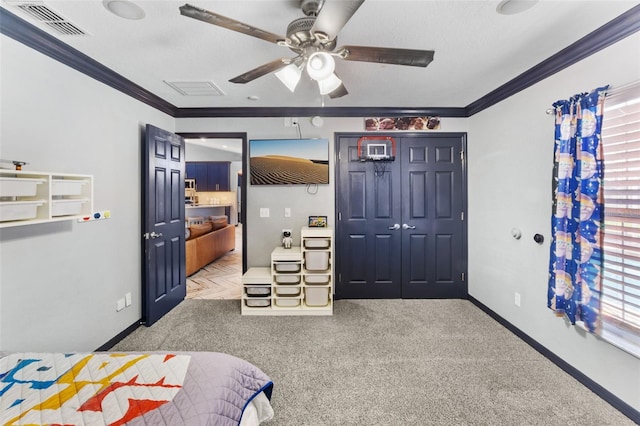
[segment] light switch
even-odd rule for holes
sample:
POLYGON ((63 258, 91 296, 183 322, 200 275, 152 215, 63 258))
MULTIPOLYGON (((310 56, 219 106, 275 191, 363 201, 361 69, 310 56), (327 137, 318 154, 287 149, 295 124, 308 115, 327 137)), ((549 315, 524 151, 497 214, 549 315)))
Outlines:
POLYGON ((260 217, 265 218, 269 217, 270 215, 270 213, 269 208, 260 208, 260 217))
POLYGON ((284 216, 287 217, 291 217, 291 208, 286 207, 285 209, 284 207, 284 216))

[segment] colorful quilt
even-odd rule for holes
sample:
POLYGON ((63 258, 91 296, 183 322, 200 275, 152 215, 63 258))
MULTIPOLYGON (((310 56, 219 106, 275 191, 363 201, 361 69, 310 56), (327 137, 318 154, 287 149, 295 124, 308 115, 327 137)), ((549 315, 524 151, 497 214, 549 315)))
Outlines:
POLYGON ((226 354, 206 352, 142 353, 120 353, 99 352, 95 353, 13 353, 3 355, 0 361, 0 425, 239 425, 245 408, 261 391, 270 399, 273 384, 267 375, 249 362, 226 354))

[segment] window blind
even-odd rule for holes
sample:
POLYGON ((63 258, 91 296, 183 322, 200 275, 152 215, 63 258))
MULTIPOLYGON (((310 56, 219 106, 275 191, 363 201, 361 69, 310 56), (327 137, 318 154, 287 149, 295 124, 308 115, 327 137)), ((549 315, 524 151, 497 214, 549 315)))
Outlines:
POLYGON ((638 82, 610 93, 605 100, 602 133, 604 164, 604 180, 603 187, 605 219, 603 249, 604 255, 603 259, 601 311, 605 322, 611 323, 625 332, 640 337, 640 82, 638 82))

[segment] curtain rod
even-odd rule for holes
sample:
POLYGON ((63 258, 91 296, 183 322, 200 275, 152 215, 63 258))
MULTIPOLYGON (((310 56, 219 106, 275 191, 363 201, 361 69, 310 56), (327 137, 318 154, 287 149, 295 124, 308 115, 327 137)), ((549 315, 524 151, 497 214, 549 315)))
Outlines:
MULTIPOLYGON (((635 80, 635 81, 611 88, 608 89, 606 95, 607 98, 615 98, 624 94, 628 93, 629 91, 633 91, 637 90, 640 91, 640 80, 635 80)), ((555 113, 555 108, 549 108, 545 111, 547 115, 551 115, 555 113)))

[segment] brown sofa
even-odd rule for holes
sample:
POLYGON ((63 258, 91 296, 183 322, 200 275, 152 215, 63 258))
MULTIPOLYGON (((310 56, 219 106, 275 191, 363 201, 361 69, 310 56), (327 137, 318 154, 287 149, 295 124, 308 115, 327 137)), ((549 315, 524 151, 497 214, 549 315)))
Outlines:
POLYGON ((187 229, 186 252, 186 275, 189 276, 196 272, 203 267, 217 259, 230 251, 235 249, 235 226, 227 223, 226 216, 223 220, 219 218, 211 217, 210 220, 200 222, 197 220, 191 222, 196 222, 188 225, 187 229))

